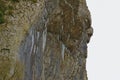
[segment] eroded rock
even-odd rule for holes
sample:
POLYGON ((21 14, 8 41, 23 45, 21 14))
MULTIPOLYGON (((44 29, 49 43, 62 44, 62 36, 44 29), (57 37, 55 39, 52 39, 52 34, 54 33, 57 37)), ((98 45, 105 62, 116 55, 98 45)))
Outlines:
MULTIPOLYGON (((22 19, 17 18, 17 14, 13 17, 16 17, 11 19, 15 21, 15 24, 11 24, 11 26, 15 26, 13 33, 8 32, 8 37, 11 33, 11 35, 15 35, 14 33, 18 34, 16 38, 12 38, 9 40, 17 40, 17 45, 12 45, 15 43, 10 43, 10 44, 7 48, 7 50, 10 49, 10 53, 13 54, 13 52, 17 55, 13 55, 13 60, 14 62, 18 61, 20 64, 18 65, 22 65, 22 68, 18 68, 23 72, 19 72, 23 74, 23 75, 16 78, 14 79, 27 80, 87 80, 86 68, 87 48, 87 44, 89 41, 93 33, 93 30, 91 26, 91 17, 85 0, 43 0, 43 3, 40 2, 36 3, 36 6, 32 4, 27 4, 26 2, 27 7, 33 5, 33 9, 37 8, 40 11, 29 9, 25 8, 20 17, 24 16, 24 18, 22 19), (17 28, 16 30, 18 24, 17 21, 20 23, 25 24, 26 27, 23 28, 23 25, 19 25, 19 27, 22 27, 20 32, 19 33, 25 32, 27 32, 21 35, 15 32, 14 31, 18 31, 17 28), (32 18, 31 16, 34 15, 35 12, 36 14, 33 21, 32 18), (25 22, 21 20, 23 20, 27 21, 25 22), (41 6, 41 9, 38 7, 41 6), (21 22, 18 21, 20 20, 21 22)), ((13 69, 13 73, 14 73, 14 65, 10 65, 13 67, 9 69, 13 69)), ((17 8, 19 8, 19 5, 17 5, 17 8)), ((2 42, 5 43, 6 45, 6 42, 2 42)), ((1 37, 3 37, 2 34, 1 37)), ((5 40, 0 40, 3 41, 5 40)))

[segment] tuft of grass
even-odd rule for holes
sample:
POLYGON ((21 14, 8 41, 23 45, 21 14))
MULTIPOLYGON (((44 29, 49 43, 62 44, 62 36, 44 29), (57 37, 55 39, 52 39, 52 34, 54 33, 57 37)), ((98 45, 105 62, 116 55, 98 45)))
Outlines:
POLYGON ((0 24, 4 23, 5 19, 4 21, 4 15, 2 11, 0 11, 0 24))
POLYGON ((0 1, 0 24, 1 24, 5 22, 4 17, 4 16, 6 9, 5 2, 1 0, 0 1))

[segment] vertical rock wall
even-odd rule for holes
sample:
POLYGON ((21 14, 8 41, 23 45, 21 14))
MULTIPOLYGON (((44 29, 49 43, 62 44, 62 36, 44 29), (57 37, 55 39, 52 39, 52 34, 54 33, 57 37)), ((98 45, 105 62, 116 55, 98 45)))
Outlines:
MULTIPOLYGON (((36 6, 32 6, 33 10, 35 9, 35 8, 39 10, 34 10, 37 12, 31 11, 29 12, 30 14, 35 13, 36 14, 30 17, 33 17, 34 19, 35 20, 31 20, 33 18, 27 18, 28 19, 28 28, 24 30, 22 27, 24 25, 19 25, 21 30, 21 33, 25 31, 28 33, 20 34, 15 38, 9 39, 14 41, 17 37, 18 42, 20 45, 12 46, 14 47, 8 49, 4 48, 2 49, 12 54, 9 50, 9 49, 17 49, 14 51, 15 50, 11 50, 17 53, 15 53, 13 61, 16 62, 16 60, 21 64, 15 64, 20 67, 19 70, 15 73, 20 73, 18 74, 23 76, 22 77, 20 76, 16 78, 14 78, 13 79, 10 74, 11 79, 8 80, 87 80, 86 68, 87 48, 87 43, 88 43, 93 32, 93 30, 91 26, 91 20, 90 13, 86 4, 86 0, 38 0, 38 3, 36 3, 36 6), (19 35, 21 36, 23 37, 19 37, 19 35)), ((16 70, 15 65, 10 65, 14 67, 7 70, 8 72, 10 69, 10 73, 14 76, 17 76, 12 72, 16 70)), ((9 79, 5 78, 0 78, 2 80, 6 79, 7 80, 9 79)), ((17 25, 15 24, 11 24, 11 26, 17 25)), ((28 16, 29 16, 29 14, 25 15, 28 16)), ((30 3, 29 6, 31 5, 30 3)))
POLYGON ((91 20, 89 11, 86 5, 86 4, 85 0, 50 0, 52 1, 46 0, 45 2, 45 6, 41 17, 33 26, 30 30, 28 36, 22 44, 20 51, 20 59, 24 61, 25 67, 25 73, 24 80, 87 80, 86 67, 87 48, 87 44, 89 41, 91 34, 92 36, 91 20))

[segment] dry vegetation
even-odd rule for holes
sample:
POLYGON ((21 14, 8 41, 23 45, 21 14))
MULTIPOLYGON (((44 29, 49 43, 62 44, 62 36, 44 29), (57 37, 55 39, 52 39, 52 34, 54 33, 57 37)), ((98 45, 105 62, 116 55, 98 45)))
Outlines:
MULTIPOLYGON (((18 1, 22 1, 20 0, 0 0, 0 24, 4 23, 5 21, 4 16, 7 15, 11 15, 13 10, 15 9, 13 9, 14 5, 10 5, 9 3, 13 3, 14 4, 20 2, 18 1)), ((24 1, 30 1, 34 3, 38 2, 36 1, 38 0, 22 0, 24 1)))

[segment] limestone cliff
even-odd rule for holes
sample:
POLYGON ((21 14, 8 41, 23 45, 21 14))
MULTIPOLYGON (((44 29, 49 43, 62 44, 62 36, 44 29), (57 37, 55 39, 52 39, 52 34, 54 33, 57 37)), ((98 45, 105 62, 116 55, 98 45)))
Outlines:
POLYGON ((4 17, 6 21, 4 23, 0 24, 0 80, 87 80, 86 68, 87 48, 87 43, 89 42, 90 38, 93 33, 93 30, 91 26, 91 17, 85 0, 35 0, 35 2, 34 3, 28 0, 29 1, 21 0, 19 2, 13 3, 10 0, 8 5, 14 6, 11 15, 5 15, 4 17))

